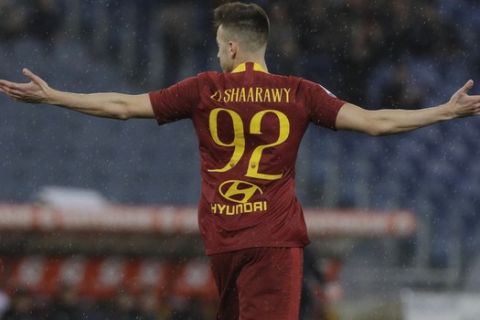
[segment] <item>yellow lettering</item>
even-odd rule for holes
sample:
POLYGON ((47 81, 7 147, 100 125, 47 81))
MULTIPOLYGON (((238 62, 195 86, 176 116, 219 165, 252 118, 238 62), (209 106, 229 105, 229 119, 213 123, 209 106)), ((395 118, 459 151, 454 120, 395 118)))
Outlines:
POLYGON ((286 95, 286 102, 289 103, 290 92, 291 88, 283 88, 284 91, 286 95))
POLYGON ((272 89, 267 88, 265 89, 264 98, 264 102, 266 102, 270 103, 271 101, 270 90, 272 89))
MULTIPOLYGON (((230 160, 225 164, 223 168, 208 169, 209 172, 226 172, 230 170, 238 164, 244 155, 246 146, 245 132, 242 119, 238 113, 232 110, 224 108, 215 108, 210 112, 209 119, 209 130, 214 143, 222 147, 231 147, 233 150, 230 160), (223 141, 219 135, 218 126, 220 112, 226 113, 230 116, 233 126, 233 137, 231 141, 223 141)), ((250 155, 247 172, 244 176, 266 180, 276 180, 282 177, 284 173, 276 174, 264 174, 259 172, 259 168, 264 150, 278 146, 286 141, 290 133, 290 125, 288 117, 281 111, 271 109, 267 109, 254 114, 250 121, 249 132, 254 135, 262 135, 262 119, 268 113, 274 114, 277 118, 279 122, 279 131, 277 140, 271 143, 267 143, 257 146, 250 155)), ((265 89, 265 97, 270 98, 269 90, 265 89)), ((235 93, 238 97, 238 93, 239 88, 233 90, 232 97, 235 93)))
POLYGON ((238 101, 239 92, 239 88, 236 88, 232 89, 231 99, 230 101, 234 102, 238 101))
POLYGON ((262 211, 263 203, 261 202, 254 202, 253 205, 253 211, 262 211))
POLYGON ((223 100, 225 103, 228 103, 230 100, 231 89, 228 89, 224 91, 224 95, 223 100))
POLYGON ((254 102, 254 97, 253 88, 250 87, 248 90, 247 102, 254 102))
POLYGON ((222 204, 224 205, 220 204, 217 204, 218 207, 220 211, 220 212, 218 213, 223 214, 224 209, 225 211, 226 205, 222 204))
POLYGON ((246 100, 246 94, 245 89, 243 86, 240 90, 240 95, 238 100, 236 101, 239 102, 245 102, 246 100))
POLYGON ((282 95, 283 91, 281 89, 277 88, 273 88, 272 90, 272 94, 273 102, 281 102, 282 99, 282 95))
POLYGON ((235 206, 235 210, 236 214, 240 214, 243 213, 243 204, 239 204, 235 206))
POLYGON ((217 91, 209 97, 213 100, 220 101, 221 99, 221 93, 218 89, 217 91))
POLYGON ((272 88, 250 87, 248 88, 242 87, 240 88, 233 88, 227 89, 223 91, 217 91, 210 96, 211 99, 218 101, 222 101, 226 103, 231 102, 257 102, 255 103, 264 102, 273 103, 290 102, 290 94, 291 88, 272 88))
POLYGON ((244 213, 263 212, 267 210, 267 201, 258 201, 258 202, 238 204, 234 205, 230 205, 214 203, 211 204, 211 210, 212 214, 220 214, 230 216, 238 215, 244 213))
POLYGON ((250 133, 259 135, 262 134, 261 129, 261 125, 263 117, 268 113, 272 113, 276 115, 278 119, 279 123, 279 135, 277 141, 273 142, 274 143, 260 145, 255 148, 251 155, 247 171, 246 176, 265 180, 276 180, 281 178, 284 174, 265 174, 259 172, 259 166, 262 155, 265 149, 277 146, 285 142, 289 136, 290 130, 290 124, 287 116, 283 113, 277 110, 264 110, 254 115, 251 120, 250 127, 250 133))
POLYGON ((262 94, 263 90, 264 89, 260 87, 256 87, 255 100, 255 102, 263 102, 262 94))
POLYGON ((225 172, 233 168, 240 160, 244 153, 245 149, 245 138, 243 124, 242 120, 239 114, 234 111, 228 109, 220 108, 216 108, 211 111, 209 118, 209 127, 211 134, 212 138, 217 145, 224 147, 233 147, 233 153, 230 160, 223 168, 215 169, 209 169, 208 172, 225 172), (218 116, 220 112, 226 112, 231 118, 233 124, 234 136, 232 142, 224 142, 220 139, 218 131, 218 116))
POLYGON ((226 215, 232 216, 230 215, 235 215, 235 206, 226 206, 226 215))

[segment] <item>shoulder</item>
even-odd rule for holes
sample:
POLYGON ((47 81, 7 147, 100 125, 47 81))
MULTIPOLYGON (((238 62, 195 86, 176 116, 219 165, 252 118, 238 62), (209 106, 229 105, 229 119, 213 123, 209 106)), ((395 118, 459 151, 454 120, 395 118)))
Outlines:
POLYGON ((303 78, 299 78, 300 85, 306 89, 314 89, 323 88, 319 83, 303 78))
POLYGON ((273 73, 261 73, 263 74, 267 77, 271 77, 277 79, 285 81, 294 82, 298 82, 302 80, 302 78, 297 76, 291 75, 285 75, 273 73))
POLYGON ((300 79, 300 86, 306 90, 309 91, 317 92, 321 94, 326 94, 329 96, 336 98, 336 96, 330 91, 325 87, 319 83, 306 79, 302 78, 298 78, 300 79))
POLYGON ((199 72, 196 76, 200 81, 217 80, 220 78, 224 78, 225 74, 221 72, 213 71, 205 71, 200 73, 199 72))
POLYGON ((275 85, 285 85, 291 88, 295 91, 296 91, 300 84, 302 80, 302 78, 297 76, 288 75, 284 75, 272 73, 260 73, 264 80, 275 85))

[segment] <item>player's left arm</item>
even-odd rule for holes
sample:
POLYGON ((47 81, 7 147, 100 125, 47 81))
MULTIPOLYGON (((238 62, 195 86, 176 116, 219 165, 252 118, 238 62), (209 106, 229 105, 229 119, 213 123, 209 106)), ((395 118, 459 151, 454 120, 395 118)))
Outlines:
POLYGON ((472 88, 474 84, 473 80, 468 80, 464 86, 454 93, 447 103, 433 107, 415 110, 388 109, 374 110, 367 110, 347 102, 340 110, 336 119, 336 128, 339 130, 348 130, 361 132, 376 136, 394 134, 413 130, 443 121, 469 116, 480 115, 480 95, 468 95, 468 91, 472 88))
POLYGON ((113 92, 103 92, 86 94, 69 92, 54 89, 47 84, 47 82, 37 75, 25 68, 22 73, 31 81, 26 83, 18 83, 0 79, 0 92, 18 101, 37 104, 41 103, 60 106, 64 108, 95 116, 126 120, 130 118, 154 118, 154 113, 148 94, 136 94, 136 95, 113 92))

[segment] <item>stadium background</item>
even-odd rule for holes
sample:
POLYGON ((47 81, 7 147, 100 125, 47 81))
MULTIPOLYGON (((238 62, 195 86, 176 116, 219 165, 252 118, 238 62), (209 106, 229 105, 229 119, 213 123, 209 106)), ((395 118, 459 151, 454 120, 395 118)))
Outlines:
MULTIPOLYGON (((380 236, 352 237, 346 232, 335 237, 316 237, 312 249, 325 279, 312 281, 315 305, 325 305, 329 319, 408 319, 408 297, 421 290, 464 294, 467 301, 480 289, 480 222, 479 211, 480 171, 477 142, 480 131, 479 119, 466 119, 441 124, 403 135, 379 138, 310 127, 303 143, 297 168, 297 188, 305 207, 384 211, 409 210, 417 220, 417 231, 408 237, 380 236)), ((319 82, 342 99, 373 108, 396 106, 415 108, 442 103, 470 77, 480 82, 480 3, 468 0, 406 1, 258 1, 270 14, 272 30, 267 61, 271 72, 298 75, 319 82)), ((205 70, 218 70, 210 10, 221 1, 102 1, 48 0, 28 1, 0 0, 0 78, 23 80, 20 71, 25 65, 44 77, 54 88, 78 92, 113 91, 140 93, 170 85, 180 79, 205 70)), ((48 205, 52 191, 44 186, 62 186, 96 190, 115 205, 142 207, 172 206, 187 213, 197 202, 199 191, 199 166, 193 129, 187 120, 159 128, 154 121, 136 120, 125 122, 93 118, 49 107, 21 105, 0 96, 0 204, 0 221, 18 204, 48 205)), ((165 277, 179 279, 190 270, 208 275, 198 239, 194 235, 168 232, 126 234, 99 229, 92 233, 44 232, 6 228, 1 231, 1 305, 26 312, 7 319, 38 319, 40 314, 47 314, 49 319, 76 319, 73 313, 88 314, 90 318, 134 319, 141 311, 143 319, 208 319, 215 303, 208 279, 200 290, 170 280, 167 297, 154 290, 129 288, 116 279, 118 265, 129 270, 140 264, 153 264, 152 270, 167 270, 165 277), (108 268, 112 287, 104 292, 75 292, 54 277, 52 287, 47 291, 41 281, 34 282, 38 266, 49 269, 66 259, 81 260, 82 268, 108 268)), ((85 199, 84 204, 75 204, 75 209, 90 210, 87 204, 104 206, 104 201, 84 192, 73 194, 56 188, 53 198, 62 204, 85 199)))

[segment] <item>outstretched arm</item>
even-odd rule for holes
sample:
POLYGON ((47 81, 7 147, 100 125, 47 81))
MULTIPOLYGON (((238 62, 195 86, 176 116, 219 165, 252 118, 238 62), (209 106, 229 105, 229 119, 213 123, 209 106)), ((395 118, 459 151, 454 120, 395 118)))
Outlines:
POLYGON ((468 91, 473 87, 474 82, 470 79, 466 84, 455 93, 447 103, 438 106, 416 110, 397 110, 385 109, 372 111, 361 108, 352 104, 346 103, 340 110, 336 122, 336 128, 340 130, 347 130, 363 132, 372 135, 385 135, 399 133, 409 131, 443 121, 468 116, 480 115, 480 95, 468 95, 468 91))
POLYGON ((26 68, 21 71, 31 81, 27 83, 17 83, 5 80, 0 80, 0 91, 12 98, 19 101, 30 103, 42 103, 56 105, 87 114, 97 116, 125 120, 131 118, 153 118, 154 115, 148 94, 133 95, 116 93, 100 93, 84 94, 65 92, 53 89, 42 79, 26 68))

